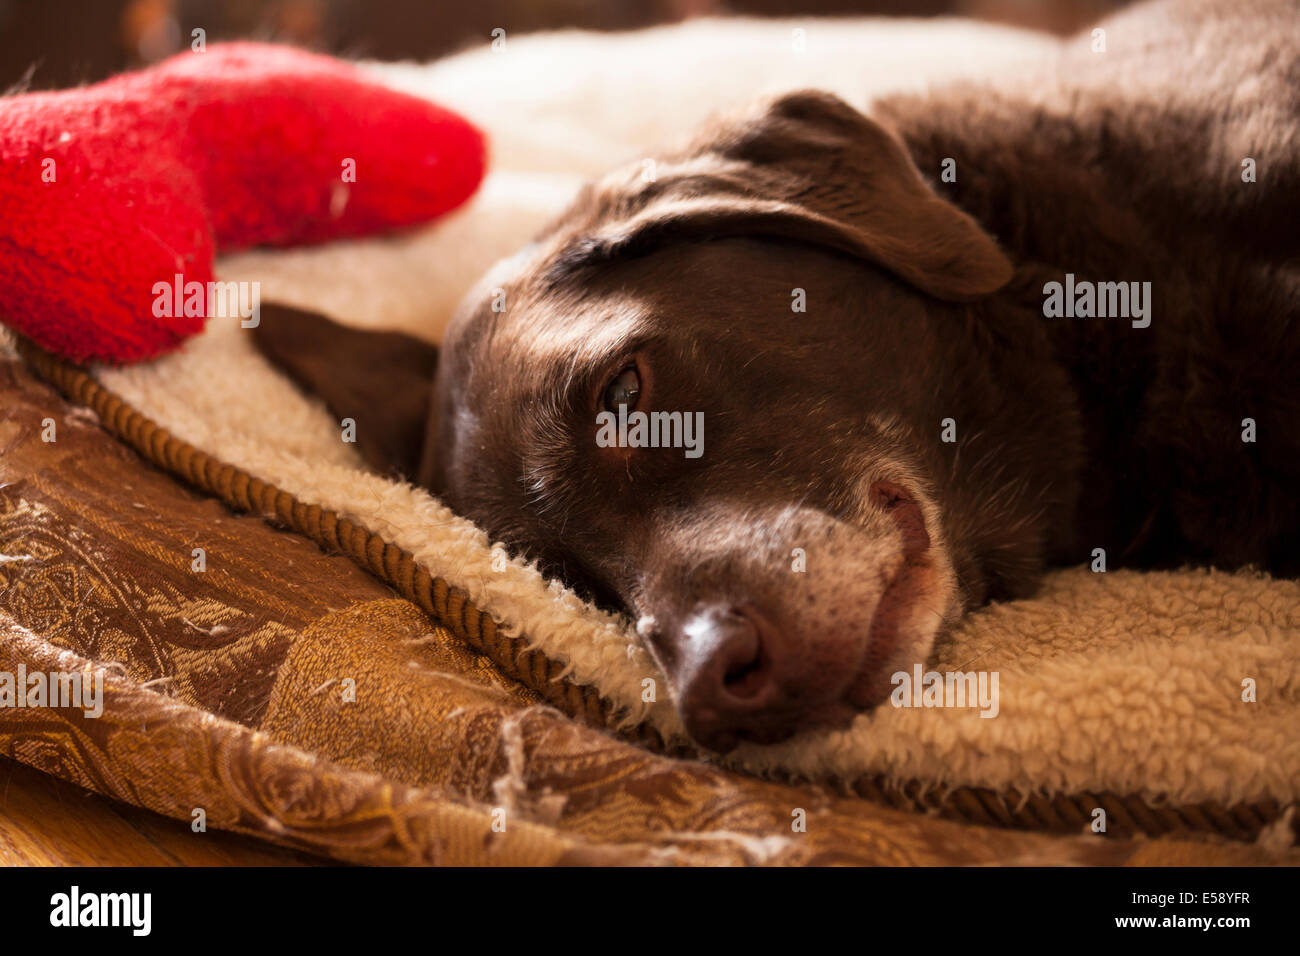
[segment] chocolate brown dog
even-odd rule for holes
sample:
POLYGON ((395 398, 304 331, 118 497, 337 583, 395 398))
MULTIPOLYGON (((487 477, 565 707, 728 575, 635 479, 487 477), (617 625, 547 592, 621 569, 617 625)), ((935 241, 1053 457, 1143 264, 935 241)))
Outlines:
POLYGON ((1058 64, 1015 89, 958 89, 875 102, 866 114, 822 92, 798 92, 706 128, 688 148, 658 158, 653 182, 640 164, 590 185, 551 230, 488 275, 460 309, 443 345, 431 404, 434 351, 401 335, 357 333, 295 310, 265 308, 257 337, 264 352, 357 425, 360 444, 374 465, 417 479, 500 541, 601 602, 630 612, 665 673, 689 733, 712 749, 779 740, 806 726, 839 724, 888 696, 891 675, 925 659, 939 630, 973 605, 1032 593, 1045 566, 1082 562, 1101 568, 1212 564, 1300 572, 1300 55, 1295 3, 1172 3, 1135 8, 1072 42, 1058 64))

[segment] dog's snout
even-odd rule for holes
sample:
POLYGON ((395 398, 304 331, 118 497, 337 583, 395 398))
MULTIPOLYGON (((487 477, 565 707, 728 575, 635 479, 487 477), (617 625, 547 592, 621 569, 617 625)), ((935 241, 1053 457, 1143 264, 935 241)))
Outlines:
POLYGON ((673 525, 680 530, 655 542, 647 559, 652 569, 637 586, 638 632, 666 677, 685 732, 710 751, 727 752, 744 743, 771 745, 816 727, 844 727, 889 698, 894 674, 924 659, 942 622, 952 613, 953 599, 943 538, 925 513, 934 506, 922 487, 874 477, 859 491, 859 507, 850 522, 812 505, 763 511, 726 501, 712 503, 703 523, 673 525))
POLYGON ((751 608, 717 604, 697 607, 681 626, 684 649, 679 682, 683 718, 693 738, 714 750, 725 751, 734 747, 742 737, 753 740, 765 736, 772 714, 783 710, 780 698, 783 692, 779 633, 761 613, 751 608))

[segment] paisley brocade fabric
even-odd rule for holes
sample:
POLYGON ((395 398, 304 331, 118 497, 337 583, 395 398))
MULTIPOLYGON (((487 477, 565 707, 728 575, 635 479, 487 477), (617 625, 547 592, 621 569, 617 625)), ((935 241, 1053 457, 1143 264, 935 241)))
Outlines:
POLYGON ((1092 835, 1052 835, 982 827, 894 809, 815 786, 759 780, 699 762, 658 755, 558 712, 349 560, 189 490, 110 437, 87 411, 69 405, 16 362, 0 360, 0 672, 106 670, 103 715, 52 707, 0 708, 0 753, 98 792, 187 821, 201 808, 210 826, 236 830, 341 860, 368 863, 514 864, 727 864, 1224 863, 1277 861, 1258 847, 1212 841, 1128 840, 1092 835))

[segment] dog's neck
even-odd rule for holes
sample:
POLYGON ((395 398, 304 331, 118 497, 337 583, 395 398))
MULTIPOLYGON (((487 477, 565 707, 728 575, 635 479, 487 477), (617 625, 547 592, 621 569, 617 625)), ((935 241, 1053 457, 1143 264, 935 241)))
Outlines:
MULTIPOLYGON (((1139 144, 1086 138, 1089 124, 1011 96, 982 91, 949 91, 936 97, 905 96, 878 102, 870 112, 898 133, 917 166, 938 193, 968 212, 993 233, 1018 267, 1012 285, 974 308, 990 325, 1013 325, 1018 339, 1046 342, 1047 357, 1067 373, 1076 413, 1074 423, 1060 421, 1061 435, 1079 431, 1077 464, 1064 455, 1056 482, 1079 487, 1077 505, 1049 525, 1044 544, 1050 562, 1084 561, 1097 541, 1139 550, 1152 516, 1152 503, 1133 487, 1142 480, 1135 463, 1144 459, 1140 427, 1164 329, 1137 328, 1129 318, 1047 317, 1045 287, 1049 282, 1152 282, 1158 298, 1186 285, 1184 273, 1165 236, 1156 237, 1138 208, 1120 201, 1139 144), (956 176, 943 177, 946 159, 956 176)), ((1051 384, 1025 382, 1049 408, 1051 384)), ((1043 442, 1045 434, 1007 434, 1009 443, 1043 442)))

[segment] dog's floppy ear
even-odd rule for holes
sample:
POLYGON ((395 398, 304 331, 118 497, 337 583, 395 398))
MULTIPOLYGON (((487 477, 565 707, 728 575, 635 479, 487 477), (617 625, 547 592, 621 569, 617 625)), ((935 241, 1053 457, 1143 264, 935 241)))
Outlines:
POLYGON ((358 449, 367 463, 376 470, 414 480, 420 465, 432 396, 432 383, 437 361, 437 348, 400 332, 358 330, 338 324, 320 314, 276 304, 263 304, 258 325, 253 329, 254 342, 263 355, 309 393, 319 396, 338 419, 353 418, 358 449))
POLYGON ((586 229, 558 255, 555 269, 562 273, 614 257, 639 254, 676 239, 739 236, 786 238, 832 247, 880 265, 925 292, 945 300, 969 300, 995 291, 1010 280, 1014 268, 993 239, 973 218, 935 193, 922 177, 898 140, 880 125, 831 94, 807 90, 778 97, 760 115, 722 123, 680 157, 657 165, 653 181, 643 183, 645 166, 596 184, 579 203, 579 221, 586 229))

